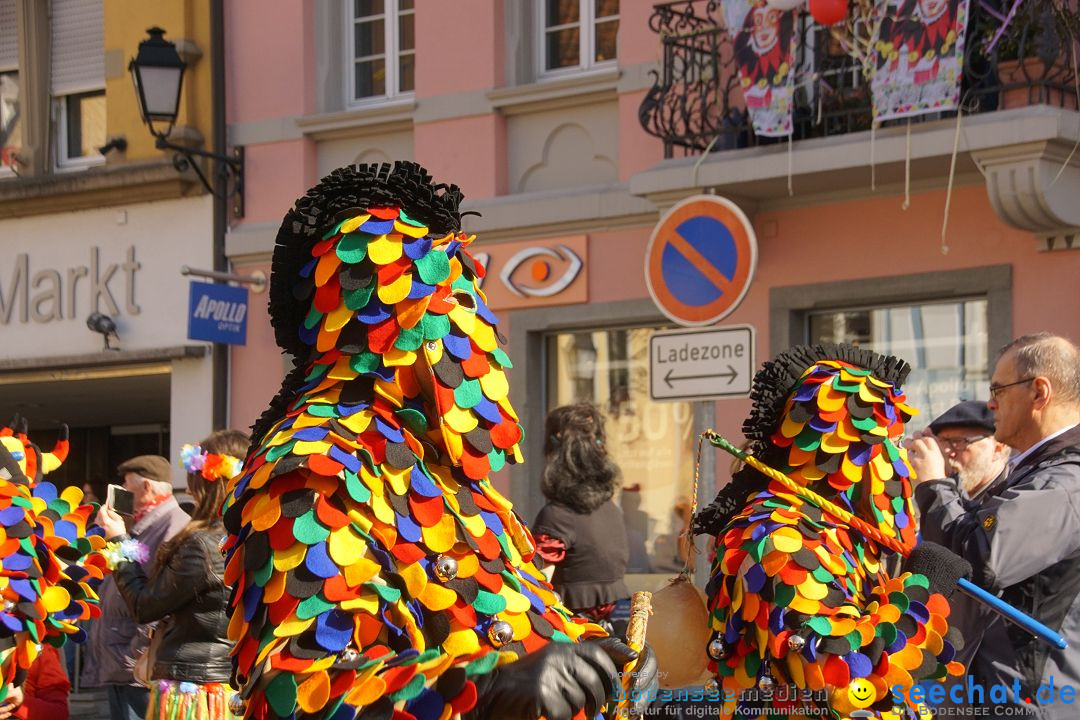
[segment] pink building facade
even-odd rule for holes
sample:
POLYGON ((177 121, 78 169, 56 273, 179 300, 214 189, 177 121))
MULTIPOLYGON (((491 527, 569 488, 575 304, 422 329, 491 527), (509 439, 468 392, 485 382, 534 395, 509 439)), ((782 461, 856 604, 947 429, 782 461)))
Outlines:
MULTIPOLYGON (((227 235, 227 251, 235 272, 268 271, 278 222, 294 200, 336 166, 409 159, 426 166, 437 181, 457 183, 466 194, 465 230, 477 234, 476 250, 491 256, 487 290, 510 343, 512 396, 526 431, 526 464, 497 478, 527 519, 537 513, 543 415, 564 402, 594 401, 608 416, 612 450, 625 473, 621 501, 631 534, 632 570, 643 587, 681 566, 676 543, 692 493, 697 434, 709 426, 736 440, 749 400, 658 402, 649 398, 649 337, 674 326, 651 301, 644 279, 645 248, 662 213, 682 199, 707 192, 728 197, 747 213, 758 239, 757 270, 744 300, 719 324, 752 326, 756 364, 795 342, 853 340, 903 357, 916 366, 908 390, 925 423, 961 398, 985 398, 996 349, 1018 334, 1048 329, 1080 341, 1080 252, 1072 248, 1080 220, 1080 161, 1069 153, 1080 134, 1080 112, 1043 103, 967 116, 921 122, 908 129, 904 125, 667 159, 663 142, 644 131, 638 113, 660 64, 660 38, 650 27, 651 2, 522 3, 486 0, 415 4, 406 0, 289 2, 235 0, 227 4, 229 140, 246 152, 246 215, 227 235), (954 143, 957 149, 954 179, 949 185, 954 143)), ((249 426, 272 398, 287 364, 273 342, 263 296, 253 295, 247 344, 231 350, 230 425, 249 426)), ((707 499, 727 477, 727 461, 706 451, 700 498, 707 499)))

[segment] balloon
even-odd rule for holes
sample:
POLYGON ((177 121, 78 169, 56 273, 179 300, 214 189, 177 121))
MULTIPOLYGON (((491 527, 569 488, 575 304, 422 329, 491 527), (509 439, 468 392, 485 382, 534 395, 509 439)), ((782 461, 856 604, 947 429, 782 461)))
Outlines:
POLYGON ((824 26, 833 25, 842 21, 846 18, 848 5, 847 0, 809 0, 809 11, 817 23, 824 26))
POLYGON ((655 593, 652 598, 653 614, 648 626, 647 639, 655 654, 659 669, 664 674, 659 685, 666 688, 678 688, 700 682, 707 669, 708 658, 706 651, 710 636, 709 625, 709 615, 703 593, 682 575, 672 580, 671 584, 655 593))
POLYGON ((800 6, 800 5, 804 4, 805 0, 766 0, 766 4, 770 7, 783 11, 788 11, 800 6))

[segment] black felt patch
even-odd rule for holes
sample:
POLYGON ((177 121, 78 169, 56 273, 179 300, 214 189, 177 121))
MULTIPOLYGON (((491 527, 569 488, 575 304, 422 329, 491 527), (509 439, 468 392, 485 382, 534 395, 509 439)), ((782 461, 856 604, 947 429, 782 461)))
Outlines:
POLYGON ((301 565, 289 571, 286 576, 286 591, 295 598, 302 600, 316 595, 323 587, 325 580, 316 576, 307 569, 305 565, 301 565))
POLYGON ((457 388, 462 382, 464 378, 464 374, 460 365, 450 357, 449 353, 444 352, 439 360, 432 369, 443 384, 451 388, 457 388))
POLYGON ((478 583, 473 578, 455 578, 442 583, 447 587, 455 591, 458 595, 467 605, 471 605, 477 598, 479 589, 478 583))
POLYGON ((271 558, 271 550, 268 535, 263 532, 254 532, 244 541, 244 566, 247 571, 254 572, 264 567, 271 558))
POLYGON ((315 494, 313 490, 306 488, 294 490, 282 494, 280 501, 281 515, 288 518, 297 518, 312 509, 315 503, 315 494))
POLYGON ((465 434, 465 440, 476 450, 486 455, 492 451, 494 447, 490 437, 490 431, 478 427, 465 434))
POLYGON ((387 443, 385 450, 386 461, 390 463, 393 467, 400 469, 405 469, 411 467, 417 460, 416 456, 410 447, 404 443, 387 443))

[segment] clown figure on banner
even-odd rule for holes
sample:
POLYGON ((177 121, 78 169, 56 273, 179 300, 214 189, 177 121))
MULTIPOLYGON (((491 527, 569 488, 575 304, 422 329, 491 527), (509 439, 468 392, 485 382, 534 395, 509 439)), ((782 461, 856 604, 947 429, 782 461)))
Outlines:
POLYGON ((891 0, 880 10, 883 14, 874 45, 876 60, 872 85, 875 120, 885 120, 953 109, 958 107, 969 0, 891 0))
POLYGON ((784 10, 760 0, 725 0, 722 5, 725 24, 733 38, 735 57, 742 90, 755 134, 761 136, 782 137, 792 134, 792 121, 794 82, 794 36, 796 9, 784 10))

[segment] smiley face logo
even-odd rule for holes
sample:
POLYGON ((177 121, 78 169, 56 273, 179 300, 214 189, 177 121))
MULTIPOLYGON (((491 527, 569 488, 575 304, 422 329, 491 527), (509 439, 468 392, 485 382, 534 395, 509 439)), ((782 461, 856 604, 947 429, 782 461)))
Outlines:
POLYGON ((847 690, 848 698, 852 705, 860 709, 865 709, 874 702, 876 693, 875 689, 872 683, 864 678, 859 678, 851 682, 847 690))

